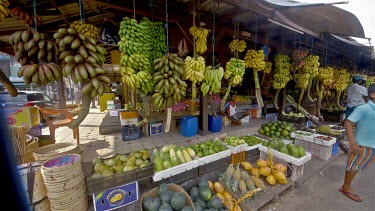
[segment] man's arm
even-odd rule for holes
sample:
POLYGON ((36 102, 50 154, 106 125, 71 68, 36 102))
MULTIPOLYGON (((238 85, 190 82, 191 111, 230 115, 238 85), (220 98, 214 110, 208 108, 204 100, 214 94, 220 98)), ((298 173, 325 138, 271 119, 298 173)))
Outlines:
POLYGON ((356 154, 361 152, 361 148, 358 145, 355 138, 353 128, 354 123, 347 119, 344 122, 344 126, 346 133, 347 136, 350 144, 350 148, 351 152, 352 153, 356 154))

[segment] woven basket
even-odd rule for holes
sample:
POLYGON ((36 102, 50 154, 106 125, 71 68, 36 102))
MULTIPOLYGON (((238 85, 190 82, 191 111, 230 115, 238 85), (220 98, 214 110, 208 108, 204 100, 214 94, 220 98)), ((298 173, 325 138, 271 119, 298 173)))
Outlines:
POLYGON ((43 178, 47 191, 47 195, 50 201, 52 211, 53 210, 78 210, 78 207, 81 210, 87 210, 87 193, 84 173, 83 173, 82 169, 81 160, 81 156, 77 154, 68 154, 51 159, 43 163, 41 170, 43 178))
POLYGON ((51 209, 50 207, 50 203, 47 197, 44 198, 44 199, 37 203, 28 207, 30 207, 30 210, 39 211, 50 211, 51 209))
POLYGON ((82 150, 79 146, 75 144, 65 143, 56 143, 58 144, 54 144, 38 148, 33 154, 34 157, 36 161, 40 161, 44 162, 58 157, 70 154, 77 154, 82 155, 82 150))
POLYGON ((37 137, 39 141, 39 147, 47 146, 48 145, 55 144, 55 138, 53 136, 49 135, 41 135, 37 136, 37 137))
POLYGON ((32 137, 32 139, 28 142, 26 144, 26 161, 27 163, 32 162, 36 161, 35 160, 33 154, 39 147, 39 145, 38 138, 34 137, 32 137))
POLYGON ((41 163, 40 163, 34 162, 36 163, 28 163, 17 166, 18 171, 20 179, 25 189, 26 197, 28 200, 30 205, 34 205, 33 204, 38 202, 47 197, 47 192, 40 169, 41 169, 41 163), (31 186, 32 190, 28 190, 31 188, 28 186, 31 186), (30 195, 32 191, 32 198, 30 195))

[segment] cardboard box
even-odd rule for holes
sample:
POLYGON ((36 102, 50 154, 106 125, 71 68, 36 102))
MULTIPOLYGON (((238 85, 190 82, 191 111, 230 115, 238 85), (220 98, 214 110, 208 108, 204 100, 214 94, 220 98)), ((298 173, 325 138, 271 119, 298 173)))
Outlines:
POLYGON ((125 125, 133 125, 137 123, 138 121, 138 113, 134 111, 121 111, 119 116, 120 116, 120 121, 122 126, 125 125))
POLYGON ((113 110, 109 110, 109 115, 113 117, 119 117, 119 112, 125 111, 125 109, 111 109, 113 110))
POLYGON ((266 114, 266 120, 274 121, 278 121, 278 113, 269 113, 271 114, 266 114))
POLYGON ((163 132, 163 124, 162 122, 158 122, 156 123, 150 123, 150 136, 156 135, 158 134, 162 134, 163 132))
POLYGON ((243 123, 245 123, 249 122, 250 118, 250 116, 247 116, 241 119, 242 124, 243 123))
POLYGON ((113 100, 108 100, 107 103, 107 108, 108 110, 112 110, 115 109, 115 104, 113 100))
POLYGON ((135 202, 138 201, 139 197, 139 188, 137 180, 136 182, 131 183, 120 186, 113 188, 111 188, 102 192, 100 192, 93 194, 93 198, 94 206, 95 211, 100 211, 117 209, 124 206, 135 202))
POLYGON ((11 126, 27 126, 30 128, 41 125, 40 124, 40 114, 38 109, 32 106, 28 107, 25 107, 17 109, 3 109, 3 112, 6 123, 11 126))
POLYGON ((260 118, 262 115, 262 109, 250 109, 251 114, 251 118, 260 118))

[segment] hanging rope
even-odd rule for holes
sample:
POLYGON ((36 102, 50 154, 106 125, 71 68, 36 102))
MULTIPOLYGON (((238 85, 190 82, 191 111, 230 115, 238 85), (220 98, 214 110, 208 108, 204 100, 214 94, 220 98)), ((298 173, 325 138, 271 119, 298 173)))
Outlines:
POLYGON ((325 61, 324 62, 326 67, 327 65, 328 51, 328 43, 326 43, 325 54, 325 61))
POLYGON ((167 54, 169 54, 169 36, 168 27, 169 29, 168 22, 168 0, 166 0, 166 5, 165 3, 166 9, 166 22, 165 26, 166 32, 166 41, 167 43, 166 42, 167 50, 167 54))
MULTIPOLYGON (((214 57, 215 50, 214 52, 215 48, 215 36, 216 20, 216 0, 212 1, 214 2, 214 6, 213 21, 213 26, 212 41, 212 66, 216 65, 215 64, 214 57)), ((218 6, 219 8, 219 4, 218 2, 218 6)))
POLYGON ((313 48, 314 42, 314 38, 312 36, 311 42, 312 40, 311 49, 311 54, 313 54, 313 48))
POLYGON ((79 0, 79 4, 80 14, 80 23, 82 24, 83 17, 83 13, 82 9, 83 11, 82 4, 82 0, 79 0))
POLYGON ((153 9, 153 0, 151 0, 151 16, 152 22, 154 22, 153 9))
POLYGON ((133 17, 135 20, 135 0, 133 0, 133 17))
POLYGON ((37 32, 37 21, 36 6, 36 0, 33 0, 33 4, 34 14, 34 27, 37 32))
POLYGON ((282 53, 284 53, 284 50, 285 40, 284 36, 282 36, 282 53))
MULTIPOLYGON (((235 19, 234 21, 234 33, 233 40, 237 39, 237 34, 236 36, 237 30, 236 29, 237 25, 235 19)), ((233 54, 234 52, 234 56, 236 59, 236 49, 235 47, 233 54)))
POLYGON ((254 46, 255 50, 257 50, 258 36, 258 27, 257 29, 258 25, 258 17, 256 13, 256 21, 255 25, 256 23, 255 29, 256 27, 255 32, 255 48, 254 46))

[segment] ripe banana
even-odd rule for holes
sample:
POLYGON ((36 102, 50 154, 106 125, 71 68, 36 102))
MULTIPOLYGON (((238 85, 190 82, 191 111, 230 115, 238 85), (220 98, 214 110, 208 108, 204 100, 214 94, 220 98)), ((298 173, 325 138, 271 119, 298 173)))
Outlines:
POLYGON ((264 51, 262 50, 254 51, 256 50, 248 50, 245 57, 246 67, 255 69, 256 71, 260 71, 264 70, 266 63, 264 60, 264 51))
POLYGON ((235 58, 231 58, 227 63, 226 65, 226 69, 224 73, 224 78, 228 80, 231 84, 231 86, 236 86, 240 84, 242 82, 246 67, 245 66, 245 62, 246 61, 235 58))
POLYGON ((289 70, 291 66, 289 57, 287 55, 283 54, 277 54, 274 59, 275 65, 275 73, 273 76, 273 88, 277 90, 284 88, 286 85, 290 80, 291 79, 290 70, 289 70))
POLYGON ((240 40, 236 39, 232 41, 229 45, 229 47, 231 51, 232 52, 236 51, 241 52, 245 51, 246 47, 246 42, 244 40, 240 40))
POLYGON ((77 32, 82 34, 86 36, 86 37, 90 37, 94 39, 96 41, 98 41, 99 37, 100 30, 95 26, 90 24, 84 23, 85 22, 81 23, 80 21, 74 21, 71 25, 70 23, 70 28, 75 29, 77 32))
POLYGON ((193 35, 194 39, 196 39, 196 51, 200 54, 204 53, 207 49, 207 40, 208 30, 201 27, 192 26, 189 30, 191 35, 193 35))

